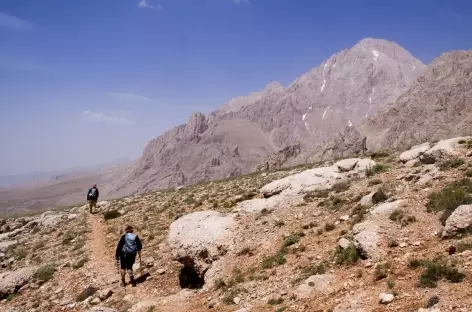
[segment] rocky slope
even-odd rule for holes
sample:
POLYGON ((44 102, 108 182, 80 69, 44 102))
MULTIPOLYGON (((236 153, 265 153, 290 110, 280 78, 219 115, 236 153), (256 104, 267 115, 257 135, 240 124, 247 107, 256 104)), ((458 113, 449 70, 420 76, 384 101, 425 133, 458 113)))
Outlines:
POLYGON ((397 44, 383 40, 367 38, 360 41, 354 47, 335 54, 318 67, 303 75, 286 88, 275 82, 268 85, 263 91, 253 93, 246 97, 235 98, 220 109, 207 116, 197 113, 191 116, 188 122, 171 130, 149 143, 139 161, 114 185, 112 195, 121 195, 227 177, 238 174, 250 172, 270 155, 290 146, 299 144, 301 149, 306 149, 330 136, 334 132, 343 130, 347 126, 356 126, 380 108, 397 99, 422 72, 426 66, 397 44))
POLYGON ((360 128, 360 132, 367 136, 367 146, 372 149, 403 148, 429 140, 438 140, 453 136, 472 134, 472 50, 467 51, 457 51, 446 53, 435 59, 424 73, 395 103, 384 108, 360 128))
POLYGON ((90 216, 85 207, 76 207, 61 211, 51 211, 35 216, 0 220, 0 310, 9 312, 68 311, 106 312, 193 311, 301 311, 371 312, 376 311, 470 311, 472 250, 472 136, 418 145, 402 153, 381 154, 289 169, 241 176, 226 180, 203 183, 185 188, 145 194, 99 203, 99 213, 90 216), (120 287, 113 257, 115 247, 125 224, 133 224, 144 245, 142 265, 135 263, 140 283, 135 287, 120 287))

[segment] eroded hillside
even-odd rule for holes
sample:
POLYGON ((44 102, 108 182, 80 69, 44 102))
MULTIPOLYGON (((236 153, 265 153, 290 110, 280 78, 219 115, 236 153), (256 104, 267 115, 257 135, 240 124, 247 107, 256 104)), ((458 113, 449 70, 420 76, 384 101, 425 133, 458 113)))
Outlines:
POLYGON ((1 311, 337 311, 469 311, 472 307, 470 299, 472 294, 470 268, 472 261, 472 179, 472 138, 466 137, 424 144, 402 153, 389 151, 364 156, 278 171, 260 173, 183 188, 144 194, 101 203, 98 214, 90 215, 84 206, 61 211, 51 211, 38 216, 2 220, 0 239, 1 311), (120 287, 114 259, 115 246, 126 224, 133 224, 144 243, 142 269, 137 262, 137 276, 143 277, 137 287, 120 287), (188 263, 186 274, 180 274, 181 262, 188 263))

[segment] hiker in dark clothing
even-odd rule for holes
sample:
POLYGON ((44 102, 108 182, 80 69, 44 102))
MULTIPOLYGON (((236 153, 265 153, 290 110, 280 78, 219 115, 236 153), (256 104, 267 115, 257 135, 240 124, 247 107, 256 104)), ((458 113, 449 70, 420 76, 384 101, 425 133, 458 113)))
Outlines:
POLYGON ((93 207, 97 208, 96 207, 97 202, 99 195, 99 191, 95 183, 88 191, 87 194, 87 200, 89 203, 89 209, 90 213, 93 213, 93 207))
POLYGON ((138 254, 141 262, 141 256, 142 244, 138 236, 135 233, 134 235, 132 226, 128 225, 125 230, 126 233, 122 236, 117 246, 116 251, 116 257, 117 265, 120 265, 121 271, 121 285, 125 287, 125 279, 126 271, 129 271, 130 281, 133 287, 136 286, 133 271, 133 265, 136 258, 136 254, 138 254))

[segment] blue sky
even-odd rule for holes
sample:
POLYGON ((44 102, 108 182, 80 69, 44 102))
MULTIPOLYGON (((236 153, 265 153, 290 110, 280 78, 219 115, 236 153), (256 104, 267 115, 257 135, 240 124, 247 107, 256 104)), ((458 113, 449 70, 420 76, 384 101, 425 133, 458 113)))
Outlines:
POLYGON ((98 164, 124 157, 138 158, 146 143, 169 128, 184 122, 192 111, 209 112, 235 96, 261 89, 275 79, 285 85, 336 52, 353 45, 363 38, 372 37, 395 41, 426 63, 445 51, 472 48, 472 1, 408 0, 390 1, 251 0, 0 0, 0 146, 0 175, 72 167, 77 165, 98 164))

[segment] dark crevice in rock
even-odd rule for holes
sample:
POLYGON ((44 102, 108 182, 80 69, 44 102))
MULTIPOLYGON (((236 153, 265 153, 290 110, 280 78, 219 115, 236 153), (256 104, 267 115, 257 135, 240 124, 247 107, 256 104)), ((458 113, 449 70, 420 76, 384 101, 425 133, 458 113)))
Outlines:
POLYGON ((205 283, 204 280, 203 276, 200 276, 193 266, 183 266, 180 271, 179 278, 180 286, 181 288, 194 289, 198 289, 202 288, 205 283))

